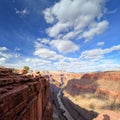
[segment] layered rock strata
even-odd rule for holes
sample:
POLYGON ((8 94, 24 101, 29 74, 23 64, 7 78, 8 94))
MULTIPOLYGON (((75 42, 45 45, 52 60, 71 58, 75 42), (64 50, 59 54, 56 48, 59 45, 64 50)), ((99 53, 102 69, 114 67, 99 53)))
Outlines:
POLYGON ((42 77, 39 73, 19 74, 13 73, 13 70, 8 68, 0 68, 0 120, 52 120, 52 106, 49 100, 49 84, 47 80, 42 77))
POLYGON ((71 79, 68 83, 65 90, 70 93, 72 94, 70 95, 76 96, 80 94, 81 92, 83 93, 85 92, 90 93, 94 93, 96 96, 101 97, 107 98, 107 99, 111 100, 113 98, 114 100, 115 98, 117 102, 120 103, 120 72, 101 72, 99 73, 94 73, 86 74, 82 75, 80 79, 71 79))

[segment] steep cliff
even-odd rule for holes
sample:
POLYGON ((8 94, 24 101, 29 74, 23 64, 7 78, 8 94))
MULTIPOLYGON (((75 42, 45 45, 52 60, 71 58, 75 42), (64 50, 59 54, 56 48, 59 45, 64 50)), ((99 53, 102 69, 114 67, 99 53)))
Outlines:
POLYGON ((49 84, 47 80, 42 77, 39 73, 19 74, 13 73, 12 69, 6 68, 0 68, 0 120, 52 120, 52 106, 49 99, 49 84))
POLYGON ((103 110, 107 110, 107 109, 116 111, 120 111, 120 76, 120 72, 101 72, 99 73, 93 73, 83 74, 80 79, 73 79, 69 80, 66 87, 64 92, 64 96, 68 97, 72 102, 80 106, 89 110, 93 110, 99 112, 100 112, 103 110))

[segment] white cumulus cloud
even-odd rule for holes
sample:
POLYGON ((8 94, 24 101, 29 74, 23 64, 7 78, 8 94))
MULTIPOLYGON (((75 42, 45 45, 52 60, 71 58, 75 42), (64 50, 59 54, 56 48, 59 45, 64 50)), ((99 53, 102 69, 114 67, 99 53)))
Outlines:
POLYGON ((74 43, 72 41, 66 40, 53 40, 53 42, 52 40, 50 44, 55 48, 57 48, 58 51, 63 53, 74 52, 79 50, 79 46, 78 46, 74 43))
POLYGON ((0 47, 0 51, 4 51, 9 50, 5 47, 0 47))
POLYGON ((38 41, 36 41, 35 44, 35 48, 34 55, 36 55, 42 58, 53 60, 65 59, 64 58, 62 55, 58 54, 57 53, 57 52, 50 49, 45 46, 45 45, 38 41))
POLYGON ((105 10, 105 7, 104 7, 106 0, 61 0, 53 6, 49 8, 46 8, 43 12, 46 22, 52 24, 52 27, 48 28, 47 31, 48 35, 51 37, 57 37, 61 35, 59 34, 63 34, 60 38, 69 37, 69 39, 70 39, 77 36, 77 35, 81 35, 82 37, 82 33, 85 39, 90 39, 95 36, 93 35, 101 34, 106 28, 108 24, 108 22, 107 20, 103 20, 101 19, 104 14, 105 10), (96 23, 96 26, 93 28, 89 27, 94 23, 96 23), (86 29, 88 29, 89 30, 85 32, 86 29), (94 28, 97 27, 97 29, 94 28), (97 30, 96 32, 94 31, 97 30))
POLYGON ((11 59, 15 59, 19 57, 19 54, 17 54, 13 52, 6 47, 1 47, 0 45, 0 65, 3 65, 3 62, 5 65, 6 61, 10 61, 11 59))
POLYGON ((105 31, 108 25, 108 21, 104 21, 97 23, 91 27, 87 32, 86 30, 83 34, 83 37, 88 40, 91 39, 96 35, 100 34, 105 31))
POLYGON ((100 58, 104 55, 114 51, 120 51, 120 45, 115 45, 117 46, 113 46, 110 48, 103 49, 99 48, 99 49, 85 50, 83 53, 82 51, 80 58, 92 59, 96 58, 100 58))

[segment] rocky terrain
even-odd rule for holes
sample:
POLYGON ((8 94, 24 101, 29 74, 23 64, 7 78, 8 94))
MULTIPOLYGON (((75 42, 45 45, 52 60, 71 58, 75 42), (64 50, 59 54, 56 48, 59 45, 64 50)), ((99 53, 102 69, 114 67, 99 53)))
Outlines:
POLYGON ((98 112, 98 113, 105 109, 113 110, 116 111, 120 111, 120 77, 120 72, 103 72, 99 73, 95 73, 85 74, 79 79, 74 79, 70 80, 65 88, 65 89, 64 93, 66 97, 71 98, 72 102, 74 102, 78 104, 79 106, 84 107, 90 110, 94 110, 98 112))
POLYGON ((8 68, 0 68, 0 120, 52 120, 52 106, 50 102, 49 95, 49 84, 47 80, 42 77, 39 73, 33 73, 23 74, 23 72, 14 73, 12 69, 8 68))
MULTIPOLYGON (((106 111, 106 115, 109 115, 112 111, 114 116, 118 115, 120 114, 115 112, 120 112, 120 72, 106 72, 92 73, 84 74, 66 73, 67 72, 62 73, 60 72, 54 73, 49 72, 46 76, 54 87, 57 86, 56 88, 58 88, 60 87, 62 82, 63 82, 63 86, 62 87, 63 91, 63 95, 61 95, 61 98, 63 103, 69 112, 75 120, 91 120, 96 118, 99 113, 98 119, 101 120, 99 116, 102 115, 104 120, 103 112, 104 114, 104 110, 112 110, 110 112, 106 111)), ((110 116, 110 119, 117 120, 119 119, 113 119, 114 118, 110 116)), ((57 90, 53 90, 53 92, 55 91, 57 90)), ((56 101, 57 103, 57 98, 56 101)))
POLYGON ((0 68, 0 120, 119 120, 120 118, 120 72, 106 72, 92 73, 82 74, 68 73, 64 71, 60 72, 46 71, 30 72, 28 73, 24 70, 15 70, 8 68, 0 68))

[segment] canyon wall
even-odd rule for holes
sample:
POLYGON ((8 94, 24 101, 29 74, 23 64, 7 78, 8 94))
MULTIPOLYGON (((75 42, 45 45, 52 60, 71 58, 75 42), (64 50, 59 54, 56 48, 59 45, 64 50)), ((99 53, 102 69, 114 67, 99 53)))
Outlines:
POLYGON ((19 74, 13 72, 13 70, 8 68, 0 68, 0 120, 52 120, 52 106, 49 99, 49 84, 47 80, 38 73, 19 74))
POLYGON ((64 93, 64 97, 65 97, 69 98, 72 102, 86 109, 98 112, 99 113, 100 113, 104 110, 107 110, 120 111, 120 76, 120 72, 101 72, 97 73, 92 73, 84 74, 78 79, 74 78, 68 81, 68 82, 65 88, 64 93))
POLYGON ((46 71, 48 72, 43 71, 45 72, 41 72, 42 76, 44 76, 51 84, 55 84, 58 88, 61 84, 62 83, 64 83, 64 85, 68 85, 66 84, 70 81, 68 80, 75 79, 79 79, 84 75, 81 73, 78 74, 74 73, 60 72, 59 71, 57 72, 46 71))
POLYGON ((69 81, 66 87, 66 89, 68 92, 72 92, 74 96, 75 95, 80 92, 84 92, 95 93, 102 96, 102 95, 108 97, 116 97, 116 99, 117 99, 119 103, 120 101, 120 72, 102 72, 98 73, 93 73, 87 74, 83 74, 80 79, 76 79, 76 77, 74 80, 74 78, 69 81), (76 89, 76 93, 75 91, 76 89))
POLYGON ((96 95, 93 97, 98 97, 108 99, 114 102, 120 103, 120 72, 115 71, 101 72, 89 73, 83 74, 85 73, 78 74, 74 73, 60 72, 50 72, 50 71, 46 73, 44 71, 43 76, 47 79, 53 84, 55 84, 58 88, 61 84, 61 82, 64 82, 64 86, 66 86, 64 90, 73 97, 78 96, 83 93, 88 93, 96 95))
MULTIPOLYGON (((64 104, 73 118, 83 120, 92 120, 94 117, 95 119, 96 120, 103 120, 105 119, 118 120, 119 117, 118 117, 120 109, 120 72, 114 71, 103 72, 89 73, 85 73, 87 74, 82 73, 76 74, 77 73, 58 72, 53 72, 47 71, 49 72, 43 72, 42 74, 45 78, 49 80, 52 85, 58 88, 59 88, 62 82, 64 82, 64 89, 62 85, 63 91, 63 93, 62 100, 64 104), (97 114, 99 114, 99 115, 96 119, 97 114), (113 111, 108 111, 108 110, 112 110, 113 111), (111 114, 112 112, 112 116, 111 114)), ((58 90, 53 90, 54 92, 58 90)))

